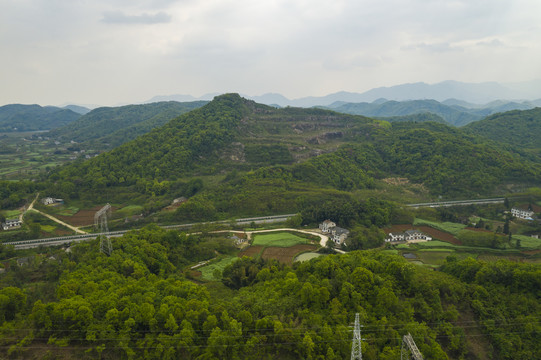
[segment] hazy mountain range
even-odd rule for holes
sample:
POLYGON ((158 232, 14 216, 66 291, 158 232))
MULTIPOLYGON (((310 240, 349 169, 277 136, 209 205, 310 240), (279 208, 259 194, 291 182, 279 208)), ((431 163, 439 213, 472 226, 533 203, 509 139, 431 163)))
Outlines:
MULTIPOLYGON (((302 107, 323 106, 328 106, 338 101, 351 103, 368 102, 373 102, 381 98, 389 100, 400 101, 426 99, 436 100, 440 102, 452 99, 456 102, 466 102, 472 107, 503 99, 516 102, 541 99, 541 79, 527 82, 501 84, 496 82, 476 83, 466 83, 454 81, 446 81, 434 84, 418 83, 403 84, 394 86, 377 88, 361 93, 347 92, 343 91, 319 97, 312 96, 295 99, 289 99, 278 93, 269 93, 259 96, 241 95, 260 103, 270 105, 302 107)), ((199 98, 189 95, 179 95, 157 96, 145 102, 168 101, 180 101, 211 100, 217 93, 203 95, 199 98)))

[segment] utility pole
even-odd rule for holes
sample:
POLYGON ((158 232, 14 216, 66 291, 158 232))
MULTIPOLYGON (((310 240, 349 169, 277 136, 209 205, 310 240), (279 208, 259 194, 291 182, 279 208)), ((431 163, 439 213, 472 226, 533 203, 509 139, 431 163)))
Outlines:
POLYGON ((411 353, 411 358, 415 360, 424 360, 422 355, 416 345, 410 333, 407 333, 409 334, 403 336, 403 338, 401 350, 401 360, 411 359, 408 353, 411 353))
POLYGON ((361 336, 360 322, 359 317, 359 313, 356 313, 355 318, 355 322, 352 342, 351 359, 352 360, 362 360, 361 336))
POLYGON ((108 256, 110 256, 112 252, 112 245, 109 237, 109 233, 107 219, 108 216, 111 216, 111 208, 110 204, 106 204, 105 206, 95 213, 94 220, 94 228, 99 229, 100 235, 99 234, 100 242, 100 251, 108 256))

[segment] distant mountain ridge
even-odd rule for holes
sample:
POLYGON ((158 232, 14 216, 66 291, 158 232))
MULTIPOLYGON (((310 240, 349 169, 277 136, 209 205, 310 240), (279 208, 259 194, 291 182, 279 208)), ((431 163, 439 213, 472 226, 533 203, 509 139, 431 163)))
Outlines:
POLYGON ((480 120, 487 116, 511 110, 527 110, 536 107, 535 102, 525 102, 519 103, 515 102, 497 101, 492 102, 486 105, 477 105, 453 99, 442 103, 434 100, 390 101, 385 101, 379 98, 376 102, 368 103, 352 103, 336 102, 327 107, 332 110, 344 113, 382 118, 402 116, 407 116, 419 114, 433 114, 442 118, 449 124, 455 126, 463 126, 472 122, 480 120))
POLYGON ((69 109, 64 109, 56 107, 50 106, 43 107, 39 105, 10 104, 0 107, 0 132, 27 131, 31 131, 48 130, 60 127, 77 120, 81 115, 69 109))
POLYGON ((166 123, 170 120, 184 113, 205 105, 208 101, 196 101, 180 103, 172 101, 116 107, 103 107, 92 110, 75 121, 61 128, 56 129, 50 132, 49 136, 66 141, 73 141, 91 146, 96 146, 102 150, 120 145, 166 123))
MULTIPOLYGON (((256 96, 240 94, 244 97, 266 105, 271 105, 301 107, 328 106, 338 101, 353 103, 367 102, 371 103, 379 99, 399 101, 422 100, 431 99, 442 102, 452 99, 457 103, 468 104, 472 107, 478 107, 493 101, 504 100, 521 103, 526 100, 534 102, 541 107, 541 79, 526 82, 503 84, 494 82, 476 83, 467 83, 455 81, 445 81, 433 84, 428 84, 423 82, 402 84, 394 86, 375 88, 362 93, 342 91, 322 96, 311 96, 294 99, 290 99, 278 93, 268 93, 256 96)), ((145 102, 166 101, 182 101, 211 100, 217 93, 196 97, 189 95, 179 95, 157 96, 145 102)))

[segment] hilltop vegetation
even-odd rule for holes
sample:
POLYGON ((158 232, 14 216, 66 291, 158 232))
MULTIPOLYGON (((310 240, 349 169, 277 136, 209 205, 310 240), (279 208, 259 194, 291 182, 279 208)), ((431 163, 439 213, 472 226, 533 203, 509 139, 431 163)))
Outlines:
POLYGON ((71 110, 54 107, 50 106, 44 107, 37 105, 29 105, 13 104, 0 107, 0 132, 49 130, 55 128, 60 127, 77 120, 81 115, 71 110))
POLYGON ((119 107, 102 107, 91 111, 84 115, 76 121, 68 125, 50 132, 49 136, 63 141, 75 141, 85 147, 92 147, 102 149, 108 149, 113 148, 148 132, 154 128, 161 126, 179 115, 205 105, 204 101, 182 103, 174 102, 161 102, 142 105, 131 105, 119 107))
POLYGON ((541 137, 538 135, 541 134, 541 108, 521 111, 517 110, 496 114, 488 117, 482 120, 468 125, 464 129, 470 132, 493 140, 501 143, 511 145, 518 149, 534 150, 535 153, 541 154, 541 137))
POLYGON ((468 109, 457 106, 448 106, 440 103, 434 100, 413 100, 400 102, 396 101, 388 101, 381 103, 352 103, 338 104, 330 107, 335 111, 352 114, 377 117, 389 117, 410 115, 424 113, 434 114, 444 119, 449 125, 460 126, 482 119, 481 115, 471 113, 468 109))

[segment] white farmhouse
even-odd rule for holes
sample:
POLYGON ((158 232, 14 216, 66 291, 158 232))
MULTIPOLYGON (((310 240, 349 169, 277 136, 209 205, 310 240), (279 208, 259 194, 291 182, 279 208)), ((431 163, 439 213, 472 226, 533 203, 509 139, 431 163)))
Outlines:
POLYGON ((18 219, 6 219, 4 223, 2 223, 2 226, 3 230, 9 230, 21 227, 22 223, 23 222, 18 219))
POLYGON ((330 239, 331 238, 335 244, 339 245, 343 244, 349 235, 349 230, 336 226, 336 223, 330 220, 326 220, 319 224, 319 229, 324 233, 331 233, 330 239))
POLYGON ((516 207, 511 208, 511 212, 514 217, 526 220, 533 220, 534 212, 531 210, 527 210, 516 207))
POLYGON ((404 241, 409 242, 430 241, 432 238, 418 230, 407 230, 402 233, 389 233, 385 241, 388 242, 404 241))

